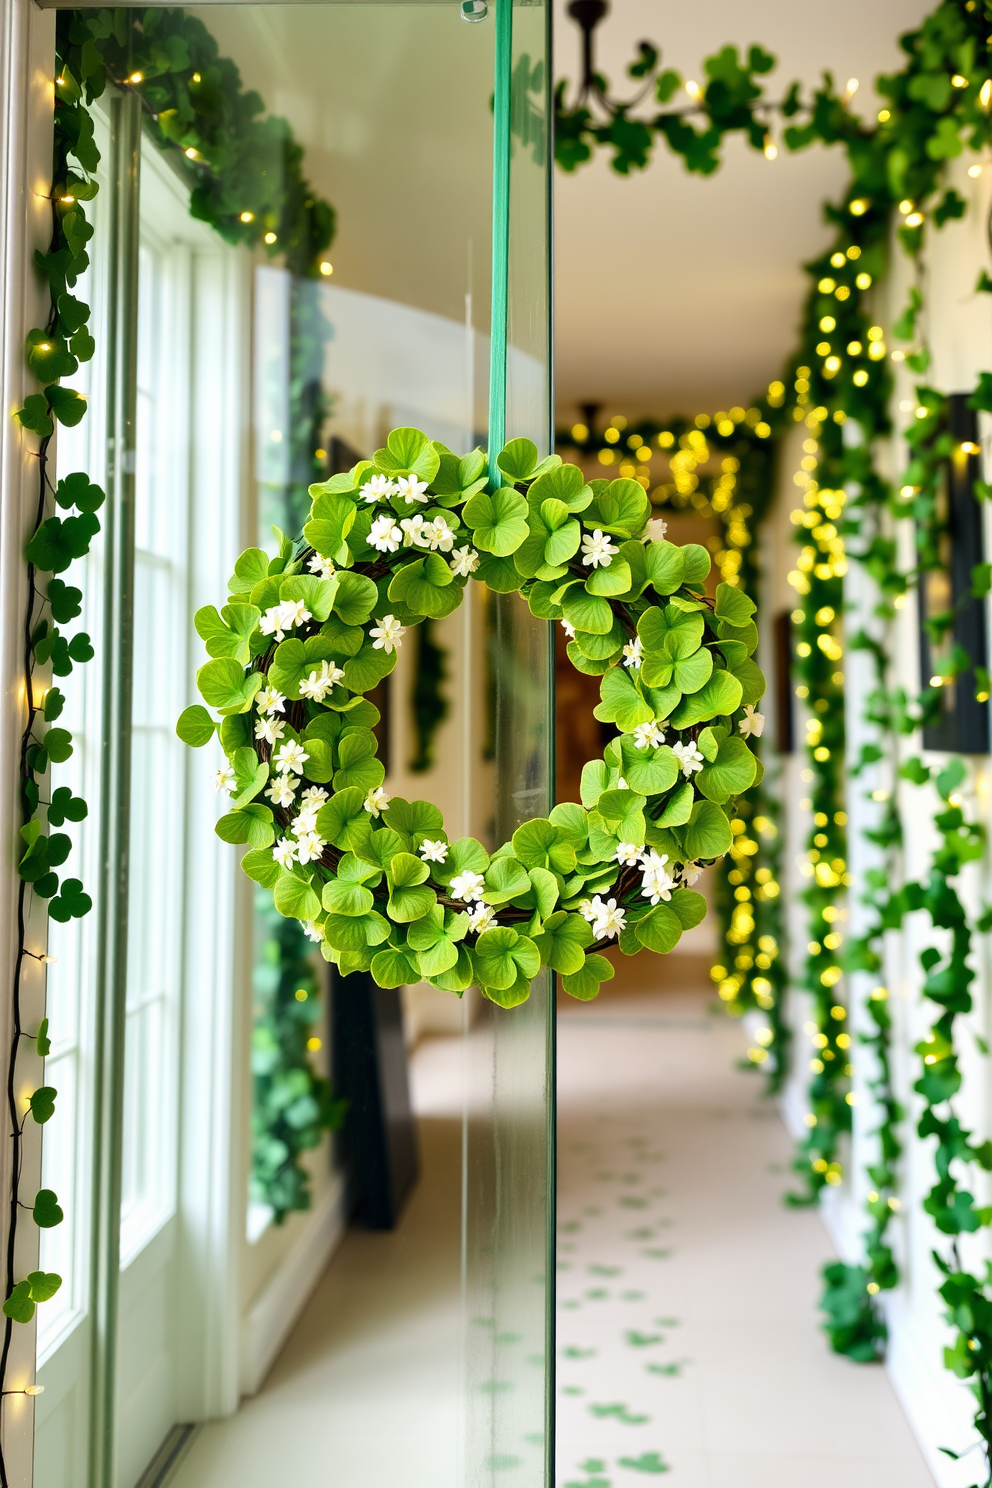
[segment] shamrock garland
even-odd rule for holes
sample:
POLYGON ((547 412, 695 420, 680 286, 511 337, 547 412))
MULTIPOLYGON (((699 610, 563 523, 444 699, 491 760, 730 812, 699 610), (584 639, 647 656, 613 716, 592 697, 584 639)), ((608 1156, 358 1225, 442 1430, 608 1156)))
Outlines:
POLYGON ((276 558, 251 548, 236 563, 227 606, 200 609, 194 621, 212 659, 198 671, 198 688, 219 719, 197 703, 184 711, 176 730, 187 743, 201 747, 217 732, 229 762, 216 781, 233 799, 216 828, 223 840, 249 846, 242 865, 286 917, 298 918, 342 974, 366 970, 383 987, 420 981, 459 993, 473 983, 501 1007, 521 1003, 542 964, 561 974, 566 991, 587 1000, 614 971, 601 951, 615 941, 629 955, 645 947, 665 954, 705 914, 705 899, 690 887, 701 869, 731 848, 733 802, 760 778, 760 763, 747 742, 760 728, 764 679, 751 657, 757 643, 753 602, 738 588, 721 582, 713 602, 704 595, 710 555, 696 544, 680 548, 653 535, 645 492, 635 480, 593 480, 522 438, 509 442, 498 456, 493 490, 482 450, 460 458, 415 429, 398 429, 372 459, 309 489, 314 503, 300 543, 280 532, 276 558), (527 821, 492 855, 473 837, 449 842, 436 806, 388 796, 372 730, 379 713, 364 695, 391 671, 407 628, 454 612, 470 576, 502 594, 521 590, 535 616, 564 624, 573 665, 602 679, 597 718, 617 726, 618 736, 582 773, 582 803, 559 803, 547 817, 527 821))

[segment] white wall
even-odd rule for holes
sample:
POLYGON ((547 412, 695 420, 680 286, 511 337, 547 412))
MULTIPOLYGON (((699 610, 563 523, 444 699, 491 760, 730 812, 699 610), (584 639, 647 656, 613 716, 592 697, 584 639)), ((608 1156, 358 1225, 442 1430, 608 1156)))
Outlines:
MULTIPOLYGON (((891 1337, 887 1365, 940 1488, 965 1488, 976 1480, 976 1453, 958 1464, 938 1451, 944 1445, 960 1452, 973 1443, 974 1396, 942 1366, 942 1349, 953 1337, 943 1319, 932 1249, 947 1252, 948 1244, 921 1207, 935 1179, 931 1144, 914 1136, 922 1101, 912 1088, 921 1068, 913 1047, 929 1028, 937 1009, 922 999, 921 949, 944 942, 921 911, 886 938, 884 970, 847 979, 852 1032, 867 1027, 863 1001, 873 985, 885 983, 893 1016, 893 1065, 896 1093, 906 1110, 900 1210, 889 1227, 902 1279, 896 1292, 882 1295, 891 1337)), ((976 181, 966 176, 965 162, 952 166, 951 181, 970 204, 965 218, 929 235, 924 256, 925 330, 934 356, 924 380, 897 364, 892 416, 897 431, 913 416, 915 382, 924 381, 946 393, 972 391, 980 370, 992 370, 992 297, 972 292, 989 255, 985 232, 992 190, 988 171, 976 181)), ((877 819, 881 807, 869 800, 872 790, 895 788, 904 832, 903 881, 925 879, 936 837, 932 822, 935 792, 893 779, 882 762, 847 784, 849 859, 848 935, 857 935, 866 915, 859 901, 864 872, 880 855, 859 833, 877 819)), ((823 1214, 840 1252, 847 1260, 860 1260, 867 1181, 863 1170, 874 1154, 879 1114, 866 1087, 865 1054, 856 1062, 854 1130, 844 1184, 824 1194, 823 1214)), ((983 1138, 992 1130, 992 1070, 975 1039, 989 1034, 990 975, 988 937, 974 936, 974 1012, 957 1020, 964 1087, 954 1106, 963 1121, 983 1138)), ((801 457, 799 429, 785 444, 776 506, 763 534, 768 616, 796 601, 784 578, 796 553, 789 513, 803 498, 792 478, 801 457)), ((783 889, 790 908, 791 971, 799 976, 807 938, 798 864, 810 824, 803 808, 805 755, 798 753, 784 763, 787 845, 783 889)), ((910 594, 891 628, 893 664, 888 686, 903 686, 911 697, 920 691, 916 597, 910 594)), ((866 693, 875 683, 869 656, 844 648, 848 763, 852 763, 867 733, 862 719, 866 693)), ((813 1050, 801 1029, 807 1015, 805 994, 792 992, 790 1018, 796 1033, 793 1074, 784 1098, 785 1116, 796 1135, 802 1132, 807 1064, 813 1050)), ((847 638, 862 627, 878 630, 872 581, 852 561, 845 584, 847 638)), ((880 288, 874 312, 888 328, 904 308, 912 267, 894 244, 892 274, 880 288)), ((965 793, 967 814, 992 828, 992 773, 988 757, 971 758, 965 793)), ((992 897, 990 854, 960 875, 959 890, 972 916, 992 897)), ((897 478, 908 456, 898 433, 876 451, 882 473, 897 478)), ((980 1270, 992 1248, 985 1230, 961 1243, 964 1265, 980 1270)), ((896 531, 901 568, 913 566, 913 535, 908 521, 896 531)), ((919 754, 935 765, 942 757, 923 753, 919 735, 899 741, 900 759, 919 754)), ((989 1203, 989 1179, 971 1167, 967 1177, 979 1203, 989 1203)), ((992 466, 988 428, 983 439, 987 479, 992 466)), ((797 705, 797 748, 802 748, 803 718, 797 705)), ((992 552, 992 529, 987 526, 986 557, 992 552)))

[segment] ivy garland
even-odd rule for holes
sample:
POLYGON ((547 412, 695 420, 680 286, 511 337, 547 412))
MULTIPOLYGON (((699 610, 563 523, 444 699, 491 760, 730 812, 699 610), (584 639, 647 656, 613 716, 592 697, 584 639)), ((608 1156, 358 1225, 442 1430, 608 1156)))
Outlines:
MULTIPOLYGON (((29 1118, 42 1125, 54 1116, 57 1090, 44 1084, 23 1101, 20 1056, 26 1037, 41 1058, 51 1052, 47 1018, 33 1034, 22 1026, 21 979, 26 957, 46 962, 45 954, 28 949, 28 925, 33 899, 47 902, 49 917, 62 922, 85 915, 93 905, 80 880, 58 874, 72 851, 72 838, 59 827, 86 819, 87 805, 64 786, 49 790, 49 766, 66 761, 74 749, 70 731, 56 724, 66 703, 60 682, 94 655, 88 634, 80 631, 69 638, 59 629, 81 615, 82 591, 59 577, 86 554, 101 526, 97 514, 105 494, 82 473, 71 473, 53 484, 49 474, 49 450, 57 422, 71 428, 85 416, 85 399, 60 383, 96 350, 87 328, 89 308, 71 293, 88 263, 86 246, 92 233, 82 204, 97 193, 91 174, 98 162, 91 123, 72 79, 63 73, 56 81, 50 242, 47 252, 36 254, 36 265, 50 288, 50 312, 44 325, 29 332, 26 343, 27 365, 44 389, 27 397, 15 416, 26 433, 35 436, 38 483, 32 536, 26 545, 27 597, 24 619, 23 679, 25 715, 19 759, 21 821, 18 872, 17 940, 12 998, 13 1034, 8 1063, 7 1095, 12 1151, 5 1285, 3 1348, 0 1354, 0 1392, 4 1391, 14 1322, 30 1323, 37 1305, 51 1298, 61 1285, 61 1276, 39 1270, 17 1277, 16 1245, 21 1209, 28 1209, 39 1228, 56 1227, 64 1216, 54 1191, 41 1189, 29 1205, 22 1202, 23 1132, 29 1118)), ((8 1484, 6 1461, 0 1444, 0 1484, 8 1484)))
MULTIPOLYGON (((220 55, 217 43, 202 21, 183 10, 152 7, 62 12, 58 19, 59 56, 65 70, 82 88, 89 103, 100 97, 109 84, 139 95, 155 142, 168 151, 190 188, 190 215, 205 222, 232 246, 243 245, 282 259, 291 272, 304 278, 331 267, 322 256, 335 235, 335 209, 312 190, 302 173, 303 151, 284 118, 266 114, 259 94, 244 90, 236 64, 220 55)), ((92 123, 86 115, 85 131, 92 139, 92 123)))
POLYGON ((749 743, 764 682, 751 656, 757 642, 753 602, 738 588, 720 583, 714 603, 703 597, 710 557, 699 545, 674 546, 649 528, 649 502, 640 484, 630 479, 584 481, 582 472, 520 438, 507 444, 494 463, 495 490, 481 450, 460 458, 416 429, 399 429, 370 460, 311 488, 313 506, 300 543, 284 538, 276 559, 250 548, 236 564, 227 606, 198 610, 195 622, 212 658, 197 674, 200 693, 221 718, 194 704, 180 718, 176 731, 190 745, 203 746, 217 733, 229 761, 216 780, 234 799, 216 827, 223 840, 248 845, 243 869, 272 894, 279 913, 298 920, 343 974, 362 970, 387 987, 421 981, 458 993, 473 984, 504 1008, 524 1001, 542 964, 560 974, 566 992, 587 1000, 615 973, 600 951, 615 941, 627 955, 645 947, 665 954, 705 913, 705 898, 690 887, 703 864, 723 856, 734 840, 727 809, 761 774, 749 743), (566 803, 523 825, 491 857, 473 837, 449 842, 436 806, 388 796, 372 730, 380 715, 364 695, 392 670, 407 628, 455 611, 470 575, 500 593, 522 591, 534 615, 566 624, 572 664, 603 681, 597 715, 621 733, 582 773, 582 806, 566 803))
MULTIPOLYGON (((868 927, 843 953, 830 911, 837 889, 849 880, 843 795, 843 722, 835 670, 844 655, 838 619, 846 561, 858 560, 879 586, 878 629, 852 637, 848 646, 871 653, 877 684, 867 699, 865 723, 874 736, 851 766, 854 779, 870 767, 924 783, 932 773, 916 759, 901 763, 898 742, 934 715, 939 696, 932 684, 915 701, 888 685, 893 617, 922 572, 937 563, 936 494, 940 464, 951 452, 941 393, 921 382, 907 440, 913 457, 896 497, 874 468, 873 441, 889 433, 888 406, 891 394, 884 329, 868 315, 865 294, 886 273, 893 218, 898 242, 918 263, 927 225, 937 228, 965 213, 964 198, 941 180, 948 159, 989 147, 992 60, 988 36, 992 7, 977 0, 944 0, 918 29, 902 37, 906 67, 877 83, 886 102, 873 126, 859 120, 828 79, 805 108, 807 122, 786 127, 782 140, 792 150, 816 141, 844 144, 853 174, 843 201, 825 210, 836 231, 835 245, 809 268, 813 278, 800 346, 789 373, 792 392, 777 429, 790 417, 806 424, 809 436, 797 482, 803 487, 805 510, 796 514, 802 550, 791 579, 801 599, 794 615, 799 691, 809 705, 808 772, 813 829, 804 866, 810 878, 811 934, 805 980, 814 1002, 810 1130, 800 1162, 811 1198, 822 1185, 841 1182, 840 1139, 850 1122, 847 1011, 832 995, 844 972, 877 972, 882 966, 882 936, 910 910, 923 908, 951 938, 950 953, 923 952, 924 994, 942 1010, 919 1050, 924 1065, 916 1088, 926 1102, 918 1133, 936 1139, 937 1181, 925 1204, 939 1231, 952 1237, 940 1292, 958 1339, 945 1353, 948 1367, 973 1383, 979 1404, 975 1419, 991 1477, 990 1362, 992 1358, 992 1300, 987 1283, 964 1270, 957 1237, 990 1222, 957 1178, 958 1163, 988 1165, 992 1150, 962 1129, 950 1103, 961 1082, 954 1042, 955 1018, 970 1009, 970 925, 952 881, 965 863, 981 854, 981 832, 964 820, 958 791, 966 768, 953 758, 935 778, 942 806, 934 821, 941 838, 928 884, 898 887, 901 831, 890 789, 871 791, 881 810, 867 836, 883 853, 883 864, 865 874, 868 927), (913 573, 897 572, 892 523, 915 520, 919 558, 913 573)), ((899 1279, 886 1233, 895 1208, 903 1114, 891 1088, 887 990, 876 985, 865 1001, 873 1068, 870 1084, 881 1116, 877 1158, 871 1163, 864 1265, 827 1267, 824 1304, 833 1345, 854 1358, 877 1358, 886 1336, 875 1298, 899 1279)), ((663 135, 691 170, 714 170, 723 133, 737 126, 756 148, 762 143, 746 115, 770 117, 754 76, 769 69, 758 48, 744 65, 729 48, 706 63, 706 90, 686 85, 707 128, 693 139, 669 117, 631 131, 625 118, 599 134, 585 117, 571 120, 578 148, 571 148, 559 92, 560 163, 570 168, 607 142, 621 173, 646 164, 655 135, 663 135)), ((923 300, 918 278, 905 313, 890 334, 915 346, 890 353, 920 377, 926 373, 930 357, 918 333, 923 300)), ((938 684, 973 673, 977 697, 988 699, 989 675, 955 648, 938 684)), ((672 97, 681 80, 657 69, 657 54, 642 50, 637 76, 656 71, 661 102, 672 97)), ((971 406, 992 411, 992 374, 983 374, 971 406)), ((788 118, 801 112, 799 90, 794 85, 778 108, 788 118)), ((974 593, 989 592, 989 564, 975 568, 974 593)), ((928 621, 936 640, 951 625, 951 613, 928 621)), ((975 291, 992 290, 992 279, 983 271, 975 291)), ((776 152, 766 133, 765 154, 776 152)))

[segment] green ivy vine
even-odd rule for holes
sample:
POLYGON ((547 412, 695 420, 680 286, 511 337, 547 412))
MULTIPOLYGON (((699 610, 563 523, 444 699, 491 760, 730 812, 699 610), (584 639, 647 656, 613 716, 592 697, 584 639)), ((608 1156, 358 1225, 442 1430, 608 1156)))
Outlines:
MULTIPOLYGON (((89 307, 72 293, 88 264, 87 244, 93 232, 82 205, 97 194, 92 175, 99 161, 90 118, 81 104, 76 80, 63 70, 55 85, 52 184, 50 194, 51 235, 46 253, 37 252, 35 263, 51 294, 46 322, 28 333, 25 350, 28 369, 43 390, 29 394, 14 415, 33 444, 38 482, 32 534, 25 549, 27 598, 24 615, 22 676, 24 721, 19 757, 21 826, 18 853, 17 940, 12 994, 13 1036, 8 1060, 7 1098, 12 1154, 5 1283, 3 1347, 0 1353, 0 1392, 4 1392, 14 1323, 30 1323, 38 1304, 50 1299, 62 1284, 59 1275, 38 1270, 17 1276, 16 1245, 22 1210, 41 1228, 57 1226, 64 1218, 56 1193, 42 1188, 28 1204, 22 1196, 24 1129, 28 1119, 42 1125, 54 1116, 57 1090, 42 1084, 24 1103, 20 1093, 21 1055, 27 1038, 40 1058, 51 1048, 47 1018, 34 1033, 23 1027, 21 999, 25 959, 48 960, 45 952, 28 949, 37 932, 32 919, 36 901, 46 902, 49 917, 63 923, 86 914, 93 904, 80 879, 59 875, 74 846, 69 833, 58 829, 86 818, 87 804, 65 787, 51 787, 50 768, 72 756, 72 734, 58 723, 66 702, 61 683, 94 655, 88 634, 78 631, 68 638, 62 629, 82 613, 82 591, 61 577, 89 548, 100 527, 98 513, 105 493, 79 471, 53 482, 49 471, 51 442, 58 422, 72 428, 86 415, 86 399, 63 384, 96 349, 88 328, 89 307)), ((6 1461, 0 1444, 0 1484, 8 1484, 6 1461)))
MULTIPOLYGON (((797 483, 804 488, 804 509, 796 514, 801 551, 791 579, 799 595, 794 620, 797 691, 808 706, 807 772, 812 826, 806 854, 810 935, 805 982, 814 1009, 807 1030, 814 1044, 808 1133, 798 1160, 809 1198, 841 1179, 840 1138, 850 1125, 851 1034, 842 973, 865 973, 866 985, 882 967, 882 937, 911 910, 927 909, 934 927, 950 933, 951 951, 923 953, 924 995, 941 1008, 930 1037, 917 1049, 924 1062, 916 1088, 927 1102, 918 1133, 936 1137, 937 1180, 924 1206, 951 1243, 941 1260, 941 1296, 958 1334, 946 1365, 973 1383, 979 1404, 974 1423, 990 1459, 989 1361, 992 1356, 992 1283, 963 1270, 957 1237, 988 1222, 956 1177, 956 1162, 986 1164, 991 1150, 962 1129, 950 1106, 961 1080, 953 1039, 955 1019, 970 1008, 968 955, 972 930, 953 882, 964 863, 981 853, 980 832, 964 820, 957 788, 966 777, 963 763, 953 759, 936 775, 938 847, 928 883, 901 887, 901 829, 893 798, 898 777, 925 782, 932 773, 916 760, 900 761, 900 742, 936 714, 939 686, 956 679, 987 700, 990 677, 958 648, 952 649, 942 675, 915 700, 889 684, 894 614, 938 556, 935 498, 942 464, 952 452, 941 393, 924 382, 930 357, 921 334, 923 299, 919 274, 905 312, 887 332, 868 312, 867 292, 888 272, 890 235, 918 263, 927 232, 963 215, 966 202, 944 179, 945 165, 967 150, 980 159, 990 144, 992 7, 977 0, 943 0, 918 28, 901 38, 905 66, 876 84, 885 104, 871 123, 860 119, 829 77, 806 101, 796 84, 776 103, 765 99, 760 81, 774 60, 755 47, 744 62, 728 47, 705 62, 705 88, 661 69, 658 49, 642 47, 630 75, 653 80, 657 102, 668 104, 682 86, 694 104, 637 120, 622 111, 609 125, 595 126, 590 113, 566 108, 564 85, 558 92, 558 164, 572 170, 603 145, 621 174, 645 166, 660 136, 690 169, 706 174, 717 168, 723 136, 735 129, 770 156, 778 150, 769 130, 773 113, 787 120, 780 141, 790 151, 818 142, 844 146, 852 174, 843 198, 825 209, 836 240, 813 265, 801 339, 784 381, 772 387, 782 412, 773 422, 780 435, 793 419, 809 432, 797 483), (848 560, 860 562, 878 586, 875 625, 850 638, 847 649, 867 652, 876 675, 864 718, 869 739, 850 767, 853 780, 876 766, 889 784, 868 793, 880 808, 867 836, 882 858, 864 877, 865 925, 845 949, 834 917, 836 892, 850 880, 843 793, 845 740, 841 688, 843 576, 848 560), (920 377, 907 437, 912 459, 896 493, 877 472, 873 443, 889 433, 890 358, 920 377), (911 573, 898 572, 892 523, 914 520, 918 559, 911 573)), ((874 1359, 885 1345, 885 1326, 876 1298, 899 1280, 887 1234, 898 1188, 904 1114, 894 1096, 890 1066, 888 992, 877 984, 866 993, 864 1046, 872 1062, 869 1083, 880 1114, 876 1155, 870 1165, 863 1264, 828 1266, 823 1303, 833 1346, 855 1358, 874 1359)), ((983 373, 971 406, 992 410, 992 376, 983 373)), ((973 593, 988 593, 991 569, 984 563, 975 570, 973 593)), ((928 618, 933 639, 939 640, 954 619, 951 614, 928 618)), ((983 270, 974 292, 992 291, 992 278, 983 270)))

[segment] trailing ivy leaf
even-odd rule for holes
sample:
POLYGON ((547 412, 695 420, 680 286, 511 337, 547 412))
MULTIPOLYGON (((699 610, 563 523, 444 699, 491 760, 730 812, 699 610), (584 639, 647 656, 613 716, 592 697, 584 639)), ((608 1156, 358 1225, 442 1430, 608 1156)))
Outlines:
POLYGON ((223 840, 232 844, 246 844, 257 849, 269 847, 275 841, 275 831, 271 809, 257 802, 250 803, 221 817, 215 825, 215 832, 223 840))
POLYGON ((585 949, 593 942, 593 933, 590 925, 582 916, 559 910, 549 916, 544 925, 543 931, 534 937, 534 942, 540 952, 542 963, 560 974, 575 975, 581 971, 586 960, 585 949))
POLYGON ((597 996, 601 983, 611 979, 616 975, 613 966, 604 956, 594 953, 586 956, 583 967, 576 973, 563 975, 561 981, 563 989, 567 994, 580 1000, 590 1001, 597 996))
POLYGON ((320 912, 321 903, 308 880, 291 873, 282 874, 273 891, 273 898, 277 911, 286 917, 308 922, 314 920, 320 912))
POLYGON ((528 499, 510 487, 502 487, 494 493, 479 492, 468 501, 462 511, 463 520, 472 531, 475 546, 497 557, 505 557, 515 552, 528 535, 528 499))
POLYGON ((43 716, 46 722, 52 722, 60 716, 65 706, 65 696, 57 686, 51 686, 46 693, 43 708, 43 716))
POLYGON ((666 954, 674 948, 681 936, 683 927, 679 916, 668 904, 660 903, 636 922, 635 933, 640 944, 660 954, 666 954))
POLYGON ((418 959, 414 952, 394 949, 380 951, 374 958, 371 967, 372 976, 379 986, 389 988, 413 984, 421 980, 421 973, 418 959))
POLYGON ((637 724, 650 721, 654 716, 652 709, 638 692, 626 669, 615 667, 603 677, 601 685, 601 701, 594 710, 594 717, 603 722, 615 722, 622 731, 631 732, 637 724))
POLYGON ((253 672, 246 675, 242 666, 232 658, 220 658, 209 662, 199 669, 196 675, 197 685, 205 701, 223 715, 248 712, 254 697, 261 687, 264 679, 261 673, 253 672))
POLYGON ((55 1192, 49 1189, 38 1190, 34 1203, 32 1213, 35 1223, 40 1228, 52 1228, 63 1222, 64 1216, 63 1209, 59 1206, 55 1192))
POLYGON ((56 503, 63 508, 68 509, 74 507, 81 513, 89 515, 94 513, 103 505, 106 493, 83 472, 73 472, 59 480, 55 494, 56 503))
POLYGON ((390 600, 405 605, 413 615, 443 618, 457 608, 462 598, 462 588, 454 583, 454 575, 449 565, 439 554, 429 553, 403 565, 396 573, 389 586, 388 595, 390 600))
POLYGON ((240 555, 235 565, 234 575, 228 582, 229 593, 233 595, 249 595, 254 587, 268 576, 269 568, 269 557, 261 548, 250 548, 240 555))
POLYGON ((38 1032, 35 1039, 35 1049, 39 1057, 44 1058, 48 1057, 51 1051, 51 1041, 48 1036, 49 1022, 48 1018, 43 1018, 40 1023, 38 1032))
POLYGON ((59 624, 67 623, 81 614, 82 592, 79 588, 67 585, 58 578, 49 579, 47 597, 53 618, 59 624))
POLYGON ((66 820, 77 822, 84 820, 88 814, 87 804, 82 798, 74 796, 70 788, 62 786, 54 790, 47 812, 49 826, 60 827, 66 820))
POLYGON ((30 1286, 32 1300, 37 1304, 51 1299, 59 1289, 62 1283, 62 1278, 55 1272, 50 1273, 39 1270, 29 1273, 27 1280, 30 1286))
POLYGON ((87 403, 85 398, 75 390, 58 386, 50 386, 45 389, 45 394, 52 412, 57 421, 68 427, 75 427, 82 420, 87 410, 87 403))
POLYGON ((34 1091, 29 1098, 28 1104, 31 1115, 37 1124, 45 1124, 51 1119, 55 1112, 55 1102, 57 1095, 57 1091, 54 1087, 44 1086, 34 1091))
POLYGON ((66 729, 53 727, 48 729, 44 737, 44 747, 50 760, 55 763, 62 763, 69 759, 73 753, 72 734, 66 729))
POLYGON ((740 588, 721 582, 716 588, 716 601, 714 613, 717 618, 731 625, 739 627, 747 625, 751 620, 756 608, 755 604, 740 588))
POLYGON ((82 558, 88 551, 92 539, 100 529, 99 521, 93 513, 85 513, 77 517, 62 518, 52 517, 42 522, 24 550, 27 561, 43 571, 58 573, 64 571, 74 559, 82 558))
POLYGON ((392 857, 387 868, 387 882, 390 889, 388 912, 391 919, 398 923, 408 923, 422 918, 429 913, 436 903, 436 893, 424 883, 430 874, 428 865, 411 854, 402 851, 392 857))
POLYGON ((415 428, 399 428, 391 431, 387 437, 386 448, 375 451, 374 460, 379 470, 394 475, 414 476, 421 481, 431 482, 439 470, 440 456, 426 435, 415 428))
POLYGON ((84 891, 82 881, 73 877, 63 881, 58 898, 51 898, 48 908, 49 918, 65 924, 72 918, 81 918, 92 910, 92 898, 84 891))
POLYGON ((496 461, 497 467, 512 483, 535 480, 540 476, 561 464, 560 456, 550 455, 541 459, 533 442, 525 438, 516 438, 505 444, 496 461))
POLYGON ((717 858, 729 851, 733 838, 728 817, 718 804, 707 800, 695 802, 688 825, 681 832, 686 861, 717 858))
POLYGON ((40 329, 34 329, 28 333, 26 340, 26 360, 33 375, 41 381, 47 382, 73 375, 78 369, 78 362, 68 349, 63 338, 40 329))
POLYGON ((23 1324, 27 1324, 33 1319, 35 1311, 35 1304, 31 1297, 31 1283, 27 1279, 16 1284, 3 1305, 3 1312, 5 1316, 23 1324))
POLYGON ((755 757, 743 738, 730 736, 719 744, 716 760, 703 766, 696 777, 696 783, 700 792, 709 799, 720 804, 748 789, 754 781, 756 770, 755 757))
POLYGON ((743 689, 739 680, 726 671, 716 671, 700 691, 684 698, 670 719, 674 728, 685 729, 697 723, 721 716, 731 716, 740 705, 743 689))
POLYGON ((23 406, 15 412, 15 416, 24 429, 44 439, 54 433, 54 425, 49 410, 47 399, 41 394, 32 394, 25 398, 23 406))
POLYGON ((196 748, 202 747, 210 741, 216 730, 216 724, 202 704, 195 704, 185 708, 176 723, 176 734, 184 743, 196 748))

